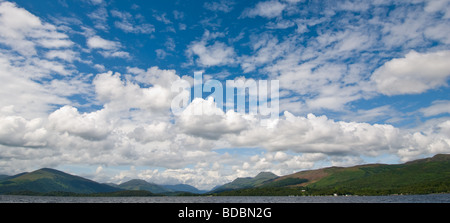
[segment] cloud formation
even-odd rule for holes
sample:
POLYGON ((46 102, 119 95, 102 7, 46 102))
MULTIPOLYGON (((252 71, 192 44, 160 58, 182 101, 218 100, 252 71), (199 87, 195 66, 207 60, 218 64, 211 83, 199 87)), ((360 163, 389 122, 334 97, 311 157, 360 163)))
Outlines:
POLYGON ((247 2, 243 1, 178 2, 173 10, 165 10, 173 6, 153 7, 144 2, 120 5, 114 2, 91 0, 73 6, 80 11, 69 11, 68 2, 60 7, 61 15, 31 12, 14 3, 0 0, 0 173, 11 174, 43 167, 54 167, 84 175, 103 182, 122 182, 136 177, 159 183, 188 183, 206 190, 240 177, 254 176, 263 170, 282 175, 302 170, 333 165, 354 165, 373 161, 394 163, 450 151, 450 132, 448 86, 450 71, 449 65, 450 21, 447 1, 417 0, 409 3, 386 1, 362 2, 348 1, 326 2, 324 6, 308 1, 296 0, 247 2), (235 111, 225 111, 217 106, 211 98, 194 98, 180 115, 171 114, 171 104, 175 94, 170 90, 174 81, 185 80, 193 87, 192 72, 202 70, 205 79, 280 80, 280 118, 267 127, 261 125, 261 116, 235 111))
POLYGON ((418 94, 437 87, 446 86, 448 80, 450 76, 450 65, 448 62, 450 59, 450 51, 441 51, 429 53, 420 53, 413 51, 411 51, 402 58, 397 58, 387 62, 373 73, 371 80, 375 82, 378 90, 382 93, 387 95, 410 94, 418 94))

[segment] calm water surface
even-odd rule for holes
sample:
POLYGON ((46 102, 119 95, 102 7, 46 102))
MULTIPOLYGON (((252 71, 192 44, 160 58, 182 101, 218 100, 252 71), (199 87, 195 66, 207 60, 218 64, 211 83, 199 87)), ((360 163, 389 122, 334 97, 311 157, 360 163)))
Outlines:
POLYGON ((0 195, 0 203, 450 203, 450 194, 432 194, 430 195, 412 195, 390 196, 312 196, 289 197, 271 196, 263 196, 259 197, 251 196, 227 197, 157 197, 56 197, 34 196, 0 195))

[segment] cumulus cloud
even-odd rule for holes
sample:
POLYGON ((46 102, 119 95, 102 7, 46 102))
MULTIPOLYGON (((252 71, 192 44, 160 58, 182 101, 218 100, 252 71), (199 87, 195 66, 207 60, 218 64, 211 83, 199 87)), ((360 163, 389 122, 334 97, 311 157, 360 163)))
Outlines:
POLYGON ((422 93, 428 90, 437 88, 445 85, 450 75, 450 65, 448 62, 450 59, 450 51, 441 51, 426 53, 419 53, 415 51, 408 52, 404 58, 396 58, 387 62, 373 73, 371 79, 376 85, 378 91, 383 94, 387 95, 410 94, 415 94, 422 93))
POLYGON ((114 176, 116 180, 123 182, 134 177, 161 184, 177 184, 182 183, 192 185, 200 189, 210 190, 215 186, 227 183, 239 177, 244 177, 255 176, 262 171, 271 171, 278 175, 290 174, 297 170, 304 168, 310 168, 314 166, 315 162, 327 158, 322 154, 312 154, 294 155, 281 152, 271 153, 260 154, 239 159, 228 155, 223 155, 208 161, 205 160, 197 162, 193 168, 167 169, 149 169, 140 171, 135 168, 130 168, 129 170, 121 171, 114 176), (286 156, 281 162, 279 156, 286 156))
POLYGON ((39 118, 28 120, 20 116, 0 116, 0 144, 8 146, 19 147, 19 146, 26 147, 42 147, 47 145, 48 131, 44 128, 43 123, 43 119, 39 118))
POLYGON ((338 122, 329 119, 325 116, 317 116, 310 114, 306 117, 297 117, 288 112, 285 112, 283 118, 279 121, 276 129, 269 129, 254 127, 244 131, 233 140, 236 145, 247 146, 257 144, 262 146, 270 151, 287 151, 287 150, 304 153, 348 154, 352 154, 354 152, 358 154, 373 155, 389 151, 391 147, 398 146, 396 139, 400 137, 400 131, 391 125, 372 125, 365 123, 343 122, 338 122))
POLYGON ((225 44, 224 42, 216 41, 212 44, 208 44, 208 42, 204 40, 196 41, 190 44, 187 52, 189 56, 196 56, 198 57, 196 61, 200 66, 210 67, 211 66, 220 66, 232 64, 235 62, 235 55, 234 48, 225 44))
POLYGON ((95 112, 87 113, 80 114, 77 109, 71 106, 64 106, 49 115, 48 119, 49 123, 49 128, 53 129, 59 132, 66 132, 83 138, 87 140, 100 140, 105 139, 108 135, 112 128, 110 121, 107 116, 103 114, 106 111, 100 110, 95 112))
POLYGON ((130 109, 141 109, 148 112, 154 112, 167 113, 170 107, 172 94, 170 90, 159 85, 155 85, 147 88, 141 88, 138 84, 131 82, 126 82, 121 79, 121 74, 109 72, 97 75, 93 83, 94 84, 97 97, 101 102, 105 103, 109 106, 119 110, 126 111, 130 109))
POLYGON ((231 110, 225 113, 223 110, 218 108, 214 102, 214 99, 211 97, 206 100, 199 98, 195 98, 192 102, 182 113, 177 120, 177 124, 184 133, 209 139, 213 139, 216 140, 220 138, 225 134, 238 134, 247 127, 245 118, 231 110))
POLYGON ((407 161, 415 159, 420 156, 426 154, 449 153, 450 149, 450 140, 448 136, 450 132, 450 121, 445 119, 440 119, 434 120, 432 119, 415 129, 418 130, 410 133, 402 138, 407 142, 403 142, 404 146, 396 151, 396 152, 402 161, 407 161))
MULTIPOLYGON (((12 3, 0 0, 0 96, 0 170, 4 173, 32 170, 44 166, 57 167, 62 165, 90 167, 99 180, 119 182, 133 178, 140 178, 159 183, 186 183, 205 189, 228 182, 238 177, 254 176, 262 171, 271 171, 281 176, 301 170, 334 165, 355 165, 366 161, 362 157, 392 155, 406 161, 432 154, 450 152, 450 120, 433 117, 449 113, 449 100, 436 100, 429 106, 411 113, 435 119, 413 129, 406 129, 387 124, 372 124, 395 112, 394 106, 383 105, 349 112, 352 102, 381 94, 391 95, 420 93, 446 85, 450 74, 448 64, 450 54, 441 43, 449 43, 446 1, 417 1, 389 9, 390 17, 379 16, 386 13, 385 2, 351 4, 345 1, 309 18, 310 12, 322 8, 291 7, 303 0, 271 0, 257 3, 242 13, 240 18, 261 18, 263 28, 280 29, 288 35, 278 35, 271 29, 269 34, 256 29, 250 36, 243 31, 235 38, 227 38, 234 30, 223 30, 217 24, 212 28, 215 32, 205 31, 203 35, 187 44, 185 54, 191 63, 220 74, 237 72, 215 67, 230 65, 247 73, 263 75, 280 81, 281 107, 287 110, 271 128, 263 127, 258 116, 219 109, 212 99, 195 98, 178 117, 169 112, 174 94, 170 89, 173 82, 184 78, 192 85, 192 77, 180 76, 172 66, 168 69, 152 66, 141 68, 135 63, 117 73, 107 70, 108 64, 79 58, 92 51, 105 57, 130 58, 125 42, 100 34, 79 22, 87 42, 75 44, 68 35, 81 33, 67 23, 50 24, 12 3), (75 61, 90 65, 103 73, 88 74, 77 71, 75 61), (393 48, 397 56, 407 49, 417 49, 400 58, 391 59, 380 66, 385 55, 392 55, 393 48), (344 112, 344 121, 334 120, 335 116, 323 115, 323 109, 344 112), (439 45, 429 52, 422 51, 431 42, 439 45), (382 7, 365 14, 370 3, 382 7), (303 19, 290 18, 296 15, 305 15, 303 19), (122 166, 137 166, 124 171, 122 166), (288 29, 296 23, 298 28, 288 29), (237 53, 249 52, 246 56, 237 53), (304 35, 310 31, 315 35, 304 35)), ((153 25, 146 23, 143 16, 117 10, 107 11, 105 1, 91 1, 98 8, 89 15, 96 29, 108 31, 108 24, 128 34, 155 34, 153 25)), ((172 55, 183 46, 176 38, 167 37, 158 48, 165 47, 158 56, 172 55)), ((220 1, 203 3, 203 8, 216 12, 231 12, 236 4, 220 1)), ((175 21, 168 20, 169 13, 153 14, 154 18, 163 23, 188 22, 181 12, 173 11, 175 21)))
POLYGON ((148 143, 154 141, 161 141, 170 140, 173 136, 174 135, 170 132, 174 132, 172 125, 166 122, 156 122, 158 123, 153 123, 146 125, 140 125, 136 127, 133 131, 128 133, 127 136, 131 139, 133 139, 141 143, 148 143))

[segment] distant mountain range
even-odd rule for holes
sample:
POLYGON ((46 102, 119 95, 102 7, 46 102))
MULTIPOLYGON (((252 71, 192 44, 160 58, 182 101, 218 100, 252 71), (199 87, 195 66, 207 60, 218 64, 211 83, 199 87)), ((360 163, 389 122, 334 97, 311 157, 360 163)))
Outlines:
POLYGON ((192 186, 184 184, 172 185, 160 185, 137 179, 132 180, 119 184, 103 184, 77 176, 71 175, 55 169, 45 168, 27 173, 22 173, 12 176, 0 175, 0 194, 48 194, 63 193, 63 195, 92 194, 98 194, 116 196, 124 195, 129 196, 176 195, 208 194, 229 196, 244 195, 319 195, 342 194, 365 195, 400 194, 450 193, 450 154, 438 154, 431 158, 422 159, 396 165, 380 164, 371 164, 348 167, 331 167, 313 170, 301 171, 290 175, 278 176, 269 172, 263 172, 254 177, 238 178, 231 182, 217 187, 208 192, 199 190, 192 186))
POLYGON ((144 180, 138 179, 135 179, 122 183, 118 185, 108 184, 110 185, 121 189, 128 190, 144 190, 159 194, 169 193, 176 192, 185 192, 197 194, 201 194, 207 192, 207 191, 198 190, 198 189, 192 186, 186 184, 168 185, 160 185, 152 183, 150 183, 144 180))
POLYGON ((35 193, 40 193, 61 192, 81 194, 106 193, 122 191, 147 191, 156 194, 167 194, 180 192, 184 192, 196 194, 201 194, 206 192, 189 185, 184 184, 170 185, 159 185, 145 181, 146 180, 135 179, 119 184, 104 184, 80 177, 65 173, 61 171, 48 168, 43 168, 32 172, 26 172, 11 176, 4 175, 0 175, 0 194, 35 193))

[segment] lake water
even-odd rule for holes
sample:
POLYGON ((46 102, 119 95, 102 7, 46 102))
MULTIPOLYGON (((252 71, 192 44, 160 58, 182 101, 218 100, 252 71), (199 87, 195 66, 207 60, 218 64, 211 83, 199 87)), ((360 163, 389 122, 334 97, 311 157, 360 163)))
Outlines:
POLYGON ((0 203, 450 203, 450 194, 432 194, 428 195, 410 195, 388 196, 310 196, 289 197, 275 196, 263 196, 259 197, 255 196, 229 197, 207 197, 201 196, 195 197, 178 197, 174 196, 166 197, 58 197, 36 196, 0 195, 0 203))

